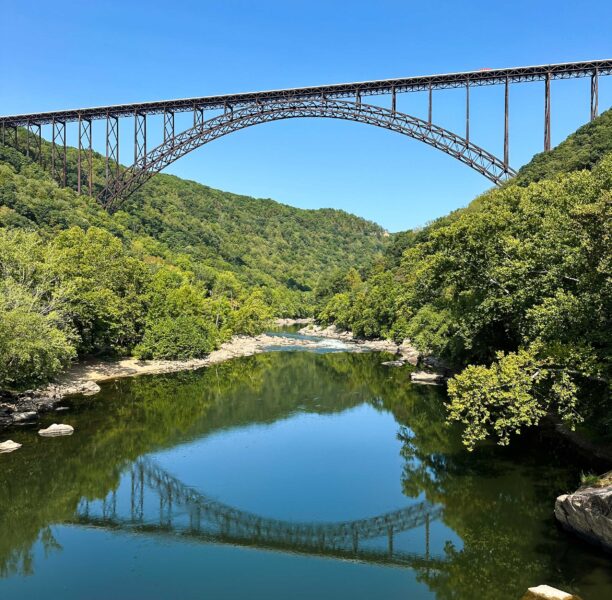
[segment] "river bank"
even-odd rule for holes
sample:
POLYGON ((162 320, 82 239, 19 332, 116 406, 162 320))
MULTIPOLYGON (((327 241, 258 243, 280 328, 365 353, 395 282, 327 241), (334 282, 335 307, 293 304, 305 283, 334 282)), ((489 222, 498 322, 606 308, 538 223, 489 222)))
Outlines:
MULTIPOLYGON (((74 364, 54 382, 44 387, 12 395, 0 396, 0 430, 15 425, 26 425, 37 421, 39 413, 54 410, 63 399, 76 394, 93 395, 100 390, 99 383, 114 379, 201 369, 236 358, 249 356, 281 347, 321 348, 327 346, 334 349, 354 352, 367 351, 385 351, 394 354, 400 353, 400 345, 383 340, 364 341, 351 339, 339 332, 335 337, 328 331, 326 335, 319 335, 309 330, 306 338, 286 337, 281 334, 262 334, 255 336, 237 335, 204 358, 184 360, 140 360, 133 358, 114 360, 95 359, 74 364), (316 338, 328 338, 328 342, 316 338)), ((309 324, 309 320, 285 320, 277 325, 309 324)))

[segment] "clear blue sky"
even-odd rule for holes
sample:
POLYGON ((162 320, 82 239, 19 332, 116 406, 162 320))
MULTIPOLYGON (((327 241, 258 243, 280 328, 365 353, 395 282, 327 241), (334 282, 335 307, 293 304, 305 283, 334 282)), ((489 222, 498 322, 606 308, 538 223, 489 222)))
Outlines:
MULTIPOLYGON (((1 0, 0 7, 3 22, 0 59, 0 113, 7 114, 361 80, 612 57, 612 1, 596 0, 580 5, 574 1, 506 2, 409 1, 337 2, 331 0, 155 2, 99 0, 93 2, 1 0)), ((489 187, 488 181, 459 162, 419 142, 366 125, 317 119, 284 121, 244 130, 204 147, 178 161, 167 171, 222 189, 309 208, 337 207, 371 219, 394 231, 417 226, 461 206, 489 187)), ((517 168, 543 147, 543 83, 534 83, 511 87, 511 164, 517 168)), ((502 155, 503 111, 502 88, 478 88, 472 91, 471 140, 498 155, 502 155)), ((587 79, 552 82, 553 145, 588 119, 589 84, 587 79)), ((464 92, 455 90, 434 93, 434 122, 463 133, 464 92)), ((398 110, 425 117, 426 94, 405 94, 398 101, 398 110)), ((600 109, 612 106, 612 76, 600 80, 600 109)), ((125 123, 121 159, 128 163, 133 152, 130 144, 131 126, 125 123)), ((102 133, 96 139, 97 150, 104 151, 102 133)), ((148 130, 160 127, 151 119, 148 130)))

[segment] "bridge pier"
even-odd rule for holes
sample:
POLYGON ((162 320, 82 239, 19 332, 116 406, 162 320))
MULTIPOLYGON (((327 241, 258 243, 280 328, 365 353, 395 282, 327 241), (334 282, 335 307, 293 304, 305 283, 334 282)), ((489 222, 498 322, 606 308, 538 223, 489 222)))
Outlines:
POLYGON ((83 119, 79 114, 78 123, 78 143, 77 188, 78 194, 82 193, 82 170, 83 154, 85 157, 88 195, 93 196, 93 166, 92 143, 92 127, 90 119, 83 119))
POLYGON ((163 117, 163 140, 165 144, 169 140, 173 140, 175 136, 175 125, 174 112, 172 111, 164 110, 163 117))
POLYGON ((52 124, 52 144, 51 163, 52 177, 57 181, 59 180, 61 186, 66 187, 67 166, 66 155, 67 150, 66 145, 66 125, 65 121, 53 119, 52 124), (62 162, 61 177, 59 177, 57 169, 58 157, 58 145, 61 150, 62 154, 61 164, 62 162))
POLYGON ((106 121, 106 153, 105 176, 105 185, 108 187, 112 182, 112 180, 118 178, 120 170, 119 161, 119 120, 117 116, 107 114, 106 121))
POLYGON ((37 157, 40 165, 42 166, 43 162, 42 155, 42 138, 41 125, 33 122, 28 122, 26 130, 26 137, 27 149, 26 154, 29 158, 30 154, 30 140, 32 136, 34 136, 37 152, 37 157))
POLYGON ((146 168, 147 142, 147 121, 146 114, 138 112, 135 112, 134 117, 134 164, 142 163, 142 167, 146 168))
POLYGON ((504 87, 504 160, 503 158, 506 169, 509 167, 509 82, 508 77, 506 77, 504 87))
POLYGON ((591 101, 590 104, 590 117, 591 121, 595 119, 598 115, 598 70, 599 69, 595 68, 591 77, 590 96, 591 101))
POLYGON ((470 96, 469 79, 466 83, 466 128, 465 139, 469 144, 470 138, 470 96))
POLYGON ((550 150, 551 146, 551 136, 550 113, 550 72, 547 72, 545 80, 545 99, 544 132, 544 150, 546 151, 550 150))
POLYGON ((196 127, 201 126, 204 122, 204 110, 205 109, 194 106, 193 113, 193 126, 196 127))
POLYGON ((393 553, 393 527, 389 526, 387 531, 388 543, 388 553, 389 557, 391 557, 393 553))

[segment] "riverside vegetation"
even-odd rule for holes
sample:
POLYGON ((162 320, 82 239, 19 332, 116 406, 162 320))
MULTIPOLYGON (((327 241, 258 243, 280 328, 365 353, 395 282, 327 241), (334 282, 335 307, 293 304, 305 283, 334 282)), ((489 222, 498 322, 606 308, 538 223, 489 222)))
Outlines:
POLYGON ((572 428, 585 421, 590 434, 611 436, 612 412, 605 404, 610 400, 612 305, 612 114, 610 110, 569 137, 553 151, 537 155, 512 181, 479 197, 468 206, 419 229, 397 235, 383 257, 367 270, 352 268, 335 272, 317 289, 318 319, 365 336, 379 336, 397 339, 410 338, 420 351, 447 360, 457 372, 448 385, 450 419, 464 424, 463 441, 469 449, 489 436, 507 445, 512 435, 538 423, 551 412, 572 428))
MULTIPOLYGON (((168 176, 158 176, 130 198, 120 210, 110 216, 91 200, 54 184, 41 168, 13 147, 0 149, 0 266, 2 270, 0 324, 0 388, 18 388, 46 381, 77 356, 112 353, 161 358, 186 358, 204 355, 234 332, 257 334, 272 316, 305 316, 313 311, 320 322, 333 323, 362 337, 409 338, 420 351, 447 360, 458 373, 449 381, 449 417, 463 424, 467 448, 490 436, 507 445, 511 436, 553 412, 573 428, 583 420, 597 421, 604 431, 612 420, 602 406, 609 397, 611 304, 612 112, 608 111, 552 151, 538 156, 502 189, 491 190, 467 206, 420 229, 395 235, 385 247, 385 234, 378 226, 338 211, 300 211, 269 201, 255 201, 168 176)), ((76 152, 68 151, 69 186, 76 187, 76 152)), ((95 157, 95 190, 101 189, 103 161, 95 157)), ((43 154, 48 164, 49 146, 44 143, 43 154)))
MULTIPOLYGON (((381 227, 338 210, 300 210, 268 200, 257 200, 223 192, 171 176, 157 176, 111 216, 92 199, 76 194, 76 150, 68 149, 68 188, 61 189, 35 161, 25 155, 25 131, 19 130, 19 147, 0 146, 0 390, 18 390, 49 381, 77 357, 134 355, 140 358, 183 359, 202 357, 236 333, 252 335, 263 331, 271 317, 312 315, 312 290, 321 271, 367 261, 383 248, 386 236, 381 227)), ((101 189, 105 161, 98 154, 94 158, 95 192, 101 189)), ((50 144, 42 143, 43 164, 50 165, 50 144)))

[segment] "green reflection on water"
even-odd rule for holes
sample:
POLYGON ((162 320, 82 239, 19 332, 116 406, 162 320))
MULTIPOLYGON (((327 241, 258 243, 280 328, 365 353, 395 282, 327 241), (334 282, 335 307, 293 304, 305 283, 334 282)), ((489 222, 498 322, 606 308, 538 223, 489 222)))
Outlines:
MULTIPOLYGON (((11 432, 12 438, 25 444, 20 451, 0 457, 0 576, 8 578, 35 574, 32 548, 38 542, 46 552, 61 552, 61 546, 54 538, 51 525, 71 521, 81 499, 101 499, 118 486, 122 472, 141 456, 234 428, 275 422, 301 413, 336 414, 365 403, 380 411, 392 413, 397 422, 404 464, 401 484, 407 498, 422 496, 442 509, 442 524, 459 535, 463 546, 447 544, 443 560, 435 569, 415 566, 416 576, 439 598, 518 598, 528 586, 544 582, 581 593, 586 600, 612 597, 612 576, 609 559, 558 531, 551 514, 554 496, 575 486, 580 472, 591 466, 544 432, 527 436, 510 448, 484 446, 473 453, 464 452, 456 430, 445 423, 442 392, 438 388, 410 386, 406 370, 382 367, 380 354, 318 354, 299 352, 265 354, 233 361, 198 372, 120 380, 104 386, 103 392, 92 398, 74 400, 69 411, 60 418, 76 427, 75 436, 47 441, 26 430, 11 432)), ((58 414, 45 416, 44 425, 58 420, 58 414)))

